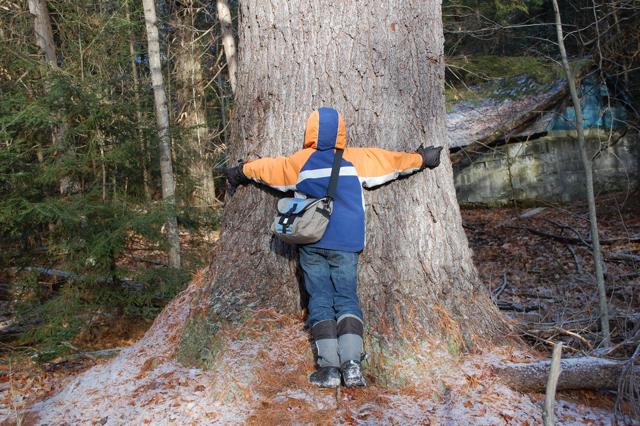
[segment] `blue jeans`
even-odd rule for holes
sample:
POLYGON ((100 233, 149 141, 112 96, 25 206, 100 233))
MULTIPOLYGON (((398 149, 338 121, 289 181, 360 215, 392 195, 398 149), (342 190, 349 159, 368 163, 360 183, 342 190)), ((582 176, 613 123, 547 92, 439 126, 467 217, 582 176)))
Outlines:
POLYGON ((310 327, 321 321, 330 320, 337 320, 345 315, 354 316, 362 320, 363 316, 356 291, 357 287, 357 268, 359 253, 300 246, 299 251, 299 261, 304 274, 305 288, 309 295, 308 311, 309 309, 308 323, 310 327))

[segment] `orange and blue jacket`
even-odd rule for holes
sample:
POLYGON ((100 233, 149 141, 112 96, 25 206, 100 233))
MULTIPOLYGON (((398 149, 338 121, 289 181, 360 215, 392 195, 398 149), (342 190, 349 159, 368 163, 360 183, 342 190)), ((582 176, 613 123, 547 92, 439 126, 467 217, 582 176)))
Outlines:
POLYGON ((360 252, 365 246, 365 205, 362 187, 371 188, 419 170, 422 164, 422 156, 416 153, 395 152, 377 148, 346 148, 346 128, 342 115, 332 108, 322 108, 312 113, 307 120, 304 141, 304 148, 287 157, 264 158, 244 163, 243 172, 248 178, 281 191, 295 191, 298 198, 320 198, 326 196, 333 164, 335 149, 344 149, 332 214, 324 236, 317 242, 307 245, 312 247, 353 252, 360 252))

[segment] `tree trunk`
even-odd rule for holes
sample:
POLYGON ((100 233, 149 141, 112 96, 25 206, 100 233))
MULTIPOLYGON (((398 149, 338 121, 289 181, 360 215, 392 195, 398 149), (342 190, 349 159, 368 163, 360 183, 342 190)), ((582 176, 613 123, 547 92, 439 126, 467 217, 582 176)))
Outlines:
MULTIPOLYGON (((57 61, 56 52, 48 9, 46 0, 28 0, 29 11, 32 17, 35 40, 43 55, 46 63, 52 67, 57 69, 57 61)), ((39 163, 44 163, 44 156, 40 144, 37 144, 37 156, 39 163)), ((52 133, 52 141, 54 144, 58 141, 56 139, 59 131, 56 128, 52 133)))
POLYGON ((36 43, 39 46, 43 53, 46 61, 50 66, 57 68, 57 62, 56 51, 47 4, 47 0, 28 0, 29 11, 33 18, 34 31, 35 35, 36 43))
MULTIPOLYGON (((151 201, 150 176, 149 170, 150 158, 150 154, 148 145, 142 130, 143 121, 142 106, 140 96, 140 86, 138 74, 138 69, 136 61, 135 34, 132 29, 129 38, 130 63, 134 94, 134 99, 136 110, 137 134, 139 139, 143 180, 143 186, 146 199, 151 201)), ((126 10, 126 19, 131 24, 130 13, 130 6, 127 1, 126 10)))
POLYGON ((576 116, 575 124, 578 138, 578 143, 582 161, 585 172, 585 183, 589 214, 591 236, 592 240, 592 251, 594 260, 596 276, 597 288, 599 295, 599 301, 601 325, 603 336, 603 346, 607 347, 611 345, 610 336, 607 300, 604 278, 602 254, 599 239, 593 182, 592 162, 587 152, 583 127, 584 123, 581 106, 575 83, 575 79, 568 62, 567 54, 565 50, 561 19, 557 0, 553 0, 553 5, 555 14, 557 37, 563 65, 568 81, 570 93, 576 116))
POLYGON ((232 16, 230 10, 229 5, 227 0, 217 0, 217 10, 218 18, 220 22, 222 42, 226 61, 229 81, 233 93, 236 93, 237 79, 237 64, 235 42, 233 35, 232 20, 232 16))
POLYGON ((206 47, 197 39, 195 24, 197 10, 192 1, 182 3, 175 13, 176 41, 176 48, 172 49, 176 52, 175 62, 176 96, 178 110, 177 121, 184 128, 183 135, 189 157, 188 164, 189 172, 195 185, 194 198, 195 204, 201 207, 205 207, 213 205, 215 201, 215 189, 212 172, 212 165, 207 151, 208 135, 204 97, 204 84, 200 59, 204 53, 206 47))
MULTIPOLYGON (((28 3, 30 13, 33 18, 33 25, 36 44, 39 46, 44 57, 45 63, 54 69, 58 69, 57 57, 56 50, 48 7, 47 0, 29 0, 28 3)), ((57 160, 61 162, 65 157, 74 155, 73 146, 69 150, 63 149, 64 140, 68 127, 67 122, 63 122, 57 127, 52 129, 51 138, 52 145, 56 147, 61 153, 57 160)), ((59 179, 59 190, 60 194, 64 194, 76 192, 80 191, 80 186, 78 182, 73 181, 69 176, 65 176, 59 179)), ((64 115, 63 111, 58 111, 53 113, 54 117, 59 120, 63 119, 64 115)), ((38 148, 38 158, 43 157, 39 146, 38 148)), ((48 91, 51 82, 47 82, 46 86, 48 91)))
MULTIPOLYGON (((333 106, 345 115, 350 146, 374 146, 394 150, 413 150, 420 145, 443 145, 446 140, 445 130, 443 37, 439 1, 393 2, 382 8, 376 1, 316 3, 308 0, 273 3, 254 0, 241 3, 238 82, 231 134, 231 161, 290 154, 301 148, 306 115, 319 106, 333 106)), ((371 343, 431 338, 445 340, 454 347, 468 348, 497 334, 501 328, 498 312, 480 283, 462 226, 448 156, 444 154, 441 167, 427 171, 365 193, 368 242, 359 265, 359 292, 371 343)), ((272 192, 257 186, 240 187, 233 197, 227 199, 222 233, 208 277, 209 315, 218 319, 244 318, 248 306, 273 308, 286 312, 299 312, 302 300, 295 248, 279 242, 268 231, 276 200, 272 192)))
POLYGON ((159 139, 159 151, 163 199, 168 209, 166 228, 168 237, 169 249, 169 265, 178 269, 181 263, 180 258, 180 241, 178 233, 175 206, 175 188, 169 134, 169 121, 166 96, 164 88, 161 66, 159 40, 154 0, 143 0, 143 6, 147 33, 150 70, 154 94, 154 99, 159 139))

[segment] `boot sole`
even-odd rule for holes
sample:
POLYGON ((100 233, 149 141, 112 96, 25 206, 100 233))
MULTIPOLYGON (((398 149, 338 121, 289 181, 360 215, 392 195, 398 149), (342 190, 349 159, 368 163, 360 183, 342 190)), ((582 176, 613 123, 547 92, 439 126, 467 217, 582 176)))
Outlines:
POLYGON ((310 383, 319 387, 324 388, 336 388, 340 386, 340 379, 337 379, 333 381, 323 382, 318 382, 310 381, 310 383))
POLYGON ((344 382, 345 387, 351 388, 358 387, 366 387, 366 382, 358 380, 345 380, 345 384, 344 382))

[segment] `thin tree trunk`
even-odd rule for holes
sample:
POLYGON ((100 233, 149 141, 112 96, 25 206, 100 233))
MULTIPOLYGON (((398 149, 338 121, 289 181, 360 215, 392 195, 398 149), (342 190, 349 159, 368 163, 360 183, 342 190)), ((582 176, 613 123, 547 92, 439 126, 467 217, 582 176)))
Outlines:
POLYGON ((147 33, 150 70, 153 88, 159 140, 159 151, 163 199, 168 209, 167 221, 166 226, 169 245, 169 265, 177 269, 181 265, 180 256, 180 241, 177 226, 174 176, 173 172, 169 132, 169 119, 161 66, 159 40, 154 0, 142 0, 145 18, 147 33))
POLYGON ((221 74, 218 74, 217 79, 217 84, 219 95, 220 115, 221 119, 222 131, 222 137, 224 146, 228 146, 228 128, 227 123, 228 123, 226 111, 225 91, 223 81, 221 74))
MULTIPOLYGON (((440 6, 436 0, 408 3, 396 1, 382 8, 374 1, 318 3, 308 0, 273 3, 252 0, 241 4, 238 84, 231 133, 230 161, 291 154, 301 148, 306 117, 315 107, 334 106, 346 117, 349 146, 375 146, 386 149, 411 151, 420 145, 442 145, 446 143, 445 122, 443 41, 440 6)), ((476 343, 488 343, 501 329, 500 316, 480 282, 462 225, 448 155, 443 154, 441 166, 365 193, 367 224, 367 247, 361 256, 359 271, 359 290, 372 352, 381 353, 402 341, 432 339, 449 342, 452 348, 470 348, 476 343)), ((275 197, 270 191, 252 185, 240 188, 227 202, 222 232, 209 272, 207 294, 199 298, 208 305, 209 318, 233 320, 246 317, 247 306, 270 308, 289 313, 298 313, 305 298, 297 270, 297 250, 273 238, 268 228, 274 213, 275 197)))
MULTIPOLYGON (((53 67, 57 67, 57 61, 55 47, 46 0, 28 0, 29 11, 33 18, 33 22, 34 34, 36 42, 43 54, 46 62, 53 67)), ((44 163, 44 156, 40 144, 37 145, 37 158, 39 163, 44 163)))
MULTIPOLYGON (((30 13, 33 18, 33 23, 35 39, 36 43, 41 50, 45 61, 51 68, 58 69, 56 49, 54 41, 49 13, 47 0, 29 0, 28 3, 30 13)), ((65 153, 62 144, 68 127, 66 123, 63 123, 52 130, 51 139, 53 146, 57 146, 62 153, 57 160, 62 161, 68 154, 73 155, 73 151, 65 153)), ((66 175, 59 180, 59 193, 64 194, 71 192, 77 192, 81 186, 66 175)), ((53 112, 54 116, 59 119, 63 116, 60 112, 53 112)), ((37 158, 43 158, 41 151, 37 158)))
POLYGON ((232 19, 231 11, 230 10, 228 0, 217 0, 217 8, 218 18, 220 22, 222 41, 226 59, 229 82, 233 92, 235 95, 237 83, 237 66, 235 42, 233 34, 232 19))
POLYGON ((576 115, 576 120, 575 124, 578 137, 578 142, 582 161, 585 171, 587 200, 588 204, 593 254, 599 298, 601 326, 603 334, 603 346, 610 346, 610 340, 609 319, 607 301, 602 264, 602 256, 599 238, 593 183, 593 179, 592 164, 586 148, 583 125, 584 121, 579 97, 577 91, 574 77, 570 67, 564 43, 564 39, 560 14, 557 0, 553 0, 553 4, 555 15, 557 37, 563 65, 568 80, 570 92, 576 115))
POLYGON ((560 365, 562 349, 562 343, 556 343, 553 350, 552 361, 546 388, 545 401, 543 415, 544 426, 555 426, 555 415, 554 411, 556 390, 559 376, 561 372, 561 365, 560 365))
MULTIPOLYGON (((141 159, 143 179, 143 186, 146 200, 151 200, 150 179, 149 167, 150 161, 150 154, 148 144, 144 137, 141 126, 143 122, 142 109, 140 97, 140 86, 136 61, 135 36, 132 30, 129 39, 130 63, 134 89, 134 99, 136 111, 137 130, 141 153, 141 159)), ((126 17, 127 21, 131 23, 129 5, 127 2, 126 17)))
POLYGON ((35 35, 36 43, 39 46, 43 53, 46 61, 52 67, 57 68, 57 60, 56 51, 47 4, 47 0, 28 0, 29 11, 33 18, 34 31, 35 35))
POLYGON ((101 181, 102 185, 101 189, 102 193, 102 201, 106 203, 107 193, 107 174, 105 161, 104 144, 104 139, 100 138, 98 143, 99 147, 101 163, 101 181))
POLYGON ((192 0, 185 3, 175 11, 176 42, 177 46, 173 49, 176 53, 175 64, 176 89, 175 91, 178 109, 177 121, 184 128, 183 137, 188 150, 189 162, 189 172, 195 185, 194 198, 195 204, 201 207, 205 207, 213 205, 215 201, 215 189, 211 164, 207 150, 209 131, 206 119, 204 92, 205 92, 200 59, 204 52, 205 48, 196 38, 195 20, 197 11, 192 0))

